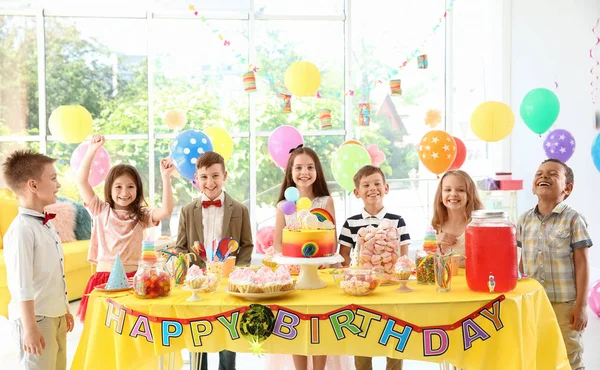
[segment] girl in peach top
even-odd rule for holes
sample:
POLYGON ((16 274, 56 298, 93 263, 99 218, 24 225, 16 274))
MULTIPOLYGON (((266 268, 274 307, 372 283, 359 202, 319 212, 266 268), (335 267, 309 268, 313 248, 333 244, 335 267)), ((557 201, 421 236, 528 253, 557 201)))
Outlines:
POLYGON ((141 246, 145 229, 156 226, 164 218, 171 214, 173 207, 172 193, 170 175, 174 169, 173 165, 169 159, 162 159, 160 169, 163 186, 162 207, 154 209, 147 208, 144 198, 141 176, 133 166, 125 164, 120 164, 111 168, 105 180, 104 189, 104 195, 105 201, 100 200, 93 190, 88 181, 89 172, 95 153, 104 144, 104 136, 94 135, 87 152, 81 164, 77 174, 77 183, 85 203, 93 218, 93 226, 88 257, 88 261, 96 265, 96 272, 89 280, 80 303, 78 314, 84 322, 88 298, 87 294, 93 290, 96 286, 107 282, 116 257, 119 254, 128 277, 135 275, 141 254, 141 246))

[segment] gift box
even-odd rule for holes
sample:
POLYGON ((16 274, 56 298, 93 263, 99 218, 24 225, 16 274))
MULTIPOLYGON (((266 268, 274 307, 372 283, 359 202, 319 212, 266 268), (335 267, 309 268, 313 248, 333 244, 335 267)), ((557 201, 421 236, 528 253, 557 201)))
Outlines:
POLYGON ((522 190, 523 188, 523 180, 516 180, 513 179, 509 180, 499 180, 497 181, 499 190, 522 190))
POLYGON ((480 190, 490 191, 491 190, 498 190, 498 182, 491 178, 485 178, 487 179, 478 180, 477 183, 477 188, 480 190))
POLYGON ((508 172, 496 172, 495 175, 494 179, 497 180, 512 180, 512 173, 508 172))

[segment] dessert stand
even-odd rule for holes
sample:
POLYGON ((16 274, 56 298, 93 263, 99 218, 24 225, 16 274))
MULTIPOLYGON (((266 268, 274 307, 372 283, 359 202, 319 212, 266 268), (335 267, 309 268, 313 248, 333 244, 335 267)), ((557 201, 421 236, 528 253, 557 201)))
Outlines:
POLYGON ((308 290, 321 289, 328 285, 319 277, 318 270, 318 266, 326 264, 335 264, 333 263, 343 262, 344 258, 340 254, 336 254, 330 257, 308 258, 287 257, 281 256, 274 256, 273 261, 282 265, 300 265, 300 273, 296 282, 296 289, 308 290))

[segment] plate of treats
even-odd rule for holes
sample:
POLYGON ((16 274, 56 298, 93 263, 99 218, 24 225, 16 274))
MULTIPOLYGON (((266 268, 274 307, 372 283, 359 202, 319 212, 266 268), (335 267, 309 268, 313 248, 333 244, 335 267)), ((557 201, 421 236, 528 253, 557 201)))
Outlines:
POLYGON ((286 268, 280 265, 274 272, 271 268, 265 266, 256 271, 250 268, 245 268, 237 269, 230 274, 226 291, 229 294, 250 300, 257 300, 280 297, 286 295, 295 291, 295 282, 286 268))

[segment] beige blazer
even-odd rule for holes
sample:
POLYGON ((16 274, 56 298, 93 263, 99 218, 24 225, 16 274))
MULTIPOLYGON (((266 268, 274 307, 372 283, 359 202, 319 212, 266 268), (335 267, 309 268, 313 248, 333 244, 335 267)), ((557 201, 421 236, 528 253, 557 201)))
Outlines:
MULTIPOLYGON (((241 266, 246 266, 250 264, 253 247, 251 228, 248 208, 225 193, 223 206, 224 212, 222 230, 222 238, 230 237, 239 242, 239 249, 231 255, 236 256, 236 265, 241 266)), ((183 207, 180 215, 176 248, 176 252, 185 253, 192 252, 191 247, 196 240, 204 244, 202 206, 201 197, 200 197, 183 207)), ((203 261, 198 260, 194 263, 203 269, 204 265, 203 261)))

